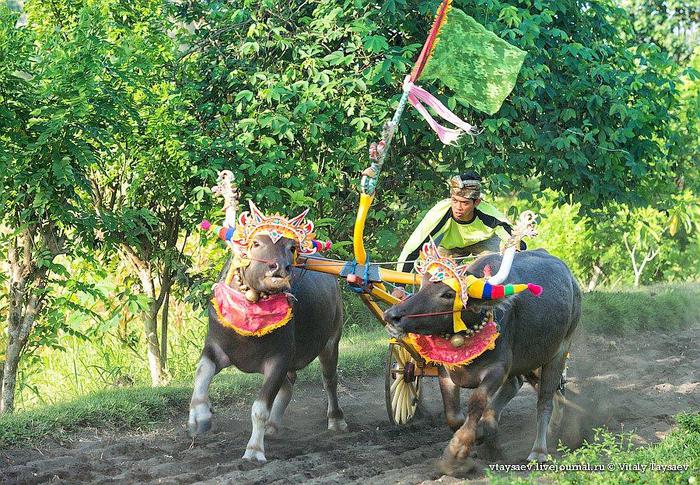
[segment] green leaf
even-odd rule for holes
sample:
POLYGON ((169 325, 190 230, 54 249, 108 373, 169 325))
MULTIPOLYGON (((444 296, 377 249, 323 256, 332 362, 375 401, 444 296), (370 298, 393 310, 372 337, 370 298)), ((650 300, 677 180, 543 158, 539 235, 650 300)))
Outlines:
POLYGON ((363 47, 371 53, 377 53, 382 52, 388 49, 389 45, 387 41, 383 36, 377 35, 371 35, 363 38, 363 47))
POLYGON ((237 94, 234 101, 238 102, 244 99, 248 102, 252 101, 252 100, 254 96, 253 92, 249 90, 242 90, 237 93, 237 94))

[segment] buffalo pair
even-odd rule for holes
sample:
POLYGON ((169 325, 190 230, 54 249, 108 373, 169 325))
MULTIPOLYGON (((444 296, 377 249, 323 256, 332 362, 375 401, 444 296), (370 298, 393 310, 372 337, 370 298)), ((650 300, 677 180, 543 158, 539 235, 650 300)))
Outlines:
MULTIPOLYGON (((234 255, 221 273, 220 282, 240 294, 251 288, 258 294, 290 293, 291 319, 275 330, 260 336, 246 336, 230 328, 216 303, 210 305, 209 331, 195 377, 194 391, 190 407, 189 430, 193 436, 209 430, 212 415, 208 398, 208 390, 212 377, 222 369, 232 365, 245 372, 263 373, 265 380, 251 411, 253 430, 244 455, 247 459, 265 461, 264 435, 273 433, 279 428, 284 411, 290 400, 296 373, 318 356, 328 399, 328 429, 341 431, 347 428, 337 397, 337 358, 343 318, 339 285, 335 277, 293 267, 299 242, 290 237, 281 237, 273 231, 272 235, 260 232, 249 237, 245 266, 238 265, 234 255)), ((467 458, 475 440, 495 434, 502 410, 522 386, 524 378, 538 377, 537 436, 528 460, 545 461, 547 456, 546 436, 571 339, 580 316, 580 290, 569 270, 561 261, 541 249, 516 254, 507 280, 532 282, 545 288, 541 299, 525 293, 498 300, 469 299, 460 316, 469 330, 480 325, 482 311, 498 306, 500 333, 494 349, 483 354, 468 365, 441 370, 440 385, 448 424, 456 431, 440 461, 440 468, 449 473, 467 458), (475 389, 469 397, 466 420, 460 408, 459 387, 475 389)), ((445 335, 453 332, 452 308, 456 292, 443 282, 423 278, 423 285, 415 295, 385 312, 388 331, 396 337, 408 333, 445 335), (408 318, 414 314, 442 313, 420 318, 408 318)), ((472 275, 482 275, 486 266, 498 268, 501 264, 501 255, 492 254, 477 259, 468 269, 472 275)))

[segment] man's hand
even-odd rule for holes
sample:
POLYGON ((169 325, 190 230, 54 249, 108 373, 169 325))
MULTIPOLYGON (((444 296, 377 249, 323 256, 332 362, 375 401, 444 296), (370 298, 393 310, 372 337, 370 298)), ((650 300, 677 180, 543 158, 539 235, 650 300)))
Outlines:
POLYGON ((404 288, 399 286, 398 286, 396 287, 395 287, 391 294, 394 297, 400 300, 405 300, 408 296, 404 288))

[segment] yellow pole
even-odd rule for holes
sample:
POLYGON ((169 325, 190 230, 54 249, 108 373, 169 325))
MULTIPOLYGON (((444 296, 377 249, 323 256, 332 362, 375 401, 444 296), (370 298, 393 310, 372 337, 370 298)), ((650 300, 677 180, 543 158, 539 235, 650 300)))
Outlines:
POLYGON ((353 244, 355 259, 357 263, 362 265, 367 262, 367 255, 364 246, 363 236, 365 224, 369 209, 372 203, 374 196, 365 193, 361 193, 359 206, 354 227, 353 244))
POLYGON ((383 268, 379 268, 379 275, 382 281, 390 283, 395 283, 409 285, 415 285, 417 286, 421 284, 421 274, 401 272, 393 270, 383 268))
POLYGON ((339 261, 322 258, 312 258, 298 257, 298 266, 307 270, 330 274, 333 275, 338 276, 341 272, 346 263, 345 261, 339 261))

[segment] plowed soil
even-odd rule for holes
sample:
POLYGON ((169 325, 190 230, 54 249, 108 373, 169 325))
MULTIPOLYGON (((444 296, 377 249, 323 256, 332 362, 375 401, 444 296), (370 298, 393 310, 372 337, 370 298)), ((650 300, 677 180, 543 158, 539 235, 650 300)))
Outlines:
MULTIPOLYGON (((428 379, 424 383, 424 415, 401 427, 390 425, 385 411, 383 375, 361 380, 341 373, 340 399, 349 425, 349 432, 339 434, 325 430, 325 394, 320 383, 297 386, 280 434, 266 439, 267 464, 250 463, 241 459, 251 429, 249 396, 232 405, 216 408, 212 430, 194 443, 185 435, 187 409, 182 409, 177 417, 145 433, 88 430, 60 443, 50 441, 31 449, 0 450, 0 483, 86 482, 93 483, 225 483, 248 484, 291 483, 417 483, 434 481, 450 483, 455 480, 438 473, 435 463, 452 434, 444 423, 437 381, 428 379)), ((633 432, 635 442, 641 445, 661 440, 674 424, 672 415, 688 410, 697 410, 700 402, 700 346, 700 326, 672 333, 646 332, 619 339, 578 333, 570 362, 567 396, 570 401, 559 438, 571 448, 592 436, 592 428, 604 426, 613 431, 633 432)), ((476 467, 467 478, 480 482, 489 463, 524 463, 535 437, 535 392, 526 384, 503 413, 499 435, 501 455, 491 445, 476 446, 476 467)), ((556 456, 556 443, 550 443, 550 452, 556 456)), ((463 402, 470 391, 462 390, 463 402)))

